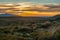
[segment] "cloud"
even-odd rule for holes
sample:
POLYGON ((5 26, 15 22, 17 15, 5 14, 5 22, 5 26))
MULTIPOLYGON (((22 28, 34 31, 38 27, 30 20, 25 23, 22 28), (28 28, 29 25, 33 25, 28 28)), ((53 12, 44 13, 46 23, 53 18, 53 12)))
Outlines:
MULTIPOLYGON (((60 11, 60 5, 56 4, 50 5, 38 5, 40 4, 34 5, 28 4, 29 6, 25 8, 29 8, 27 10, 21 9, 24 11, 44 11, 42 12, 47 11, 47 12, 54 11, 60 11)), ((26 4, 25 6, 27 6, 26 4)))
POLYGON ((17 12, 17 15, 24 16, 22 15, 27 16, 32 16, 30 15, 35 16, 40 16, 38 15, 42 16, 40 15, 45 16, 47 16, 45 15, 51 16, 52 13, 52 16, 58 14, 56 13, 60 13, 60 4, 50 4, 46 5, 40 4, 34 4, 27 2, 21 2, 23 3, 12 4, 14 5, 10 4, 7 4, 10 6, 2 5, 3 6, 2 8, 0 4, 0 8, 1 7, 0 9, 5 9, 3 10, 6 11, 9 13, 9 12, 13 14, 16 14, 17 12), (8 10, 7 11, 7 9, 8 9, 8 10))
POLYGON ((15 6, 16 5, 14 4, 7 4, 5 5, 14 6, 14 7, 12 8, 16 8, 19 9, 23 11, 38 11, 43 12, 47 11, 45 12, 56 11, 60 11, 60 4, 55 4, 57 3, 45 5, 43 4, 35 4, 31 2, 22 2, 15 4, 18 5, 20 6, 15 6))

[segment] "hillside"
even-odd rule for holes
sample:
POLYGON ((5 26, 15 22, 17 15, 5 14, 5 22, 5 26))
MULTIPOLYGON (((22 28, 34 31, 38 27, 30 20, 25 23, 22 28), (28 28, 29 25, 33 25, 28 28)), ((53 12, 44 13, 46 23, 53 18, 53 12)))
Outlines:
POLYGON ((0 14, 0 15, 2 15, 3 17, 0 17, 0 40, 59 40, 60 39, 60 21, 59 18, 60 18, 60 15, 57 15, 52 17, 21 17, 21 16, 15 16, 14 15, 13 16, 11 14, 0 14), (7 15, 10 15, 9 17, 7 15), (55 18, 57 18, 55 19, 55 18), (56 19, 58 19, 56 20, 56 19), (52 20, 51 20, 52 19, 52 20), (58 20, 59 20, 59 21, 58 20))

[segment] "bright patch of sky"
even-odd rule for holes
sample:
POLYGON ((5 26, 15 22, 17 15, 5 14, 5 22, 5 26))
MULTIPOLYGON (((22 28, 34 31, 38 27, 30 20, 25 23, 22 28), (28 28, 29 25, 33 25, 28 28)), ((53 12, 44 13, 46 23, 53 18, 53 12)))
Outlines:
POLYGON ((6 3, 10 2, 14 3, 25 2, 29 2, 40 3, 44 4, 51 3, 55 3, 60 4, 60 0, 0 0, 1 3, 7 2, 6 3))

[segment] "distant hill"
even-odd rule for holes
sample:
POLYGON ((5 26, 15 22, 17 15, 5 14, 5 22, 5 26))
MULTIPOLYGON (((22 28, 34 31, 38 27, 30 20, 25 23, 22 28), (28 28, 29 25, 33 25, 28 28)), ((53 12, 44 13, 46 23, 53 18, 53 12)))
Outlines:
POLYGON ((59 20, 60 20, 60 14, 59 14, 57 15, 56 15, 52 17, 49 18, 56 21, 59 20))
POLYGON ((53 18, 58 19, 60 19, 60 14, 53 16, 53 18))
POLYGON ((60 18, 60 14, 56 15, 54 17, 56 18, 60 18))
POLYGON ((19 16, 7 13, 2 13, 1 12, 0 17, 21 17, 19 16))
POLYGON ((2 14, 0 14, 0 17, 7 17, 14 16, 14 15, 6 13, 2 14))

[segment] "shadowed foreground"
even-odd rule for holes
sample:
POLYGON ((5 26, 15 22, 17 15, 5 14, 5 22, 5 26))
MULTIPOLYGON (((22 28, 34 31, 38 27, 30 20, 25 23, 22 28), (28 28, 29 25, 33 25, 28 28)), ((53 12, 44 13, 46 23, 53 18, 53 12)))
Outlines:
POLYGON ((60 19, 59 19, 60 17, 58 18, 55 16, 55 18, 53 17, 52 18, 39 18, 39 17, 38 18, 22 18, 21 17, 19 18, 19 17, 16 17, 14 18, 14 17, 4 17, 2 18, 2 17, 0 17, 0 40, 60 40, 60 19), (56 18, 56 19, 55 18, 56 18))

